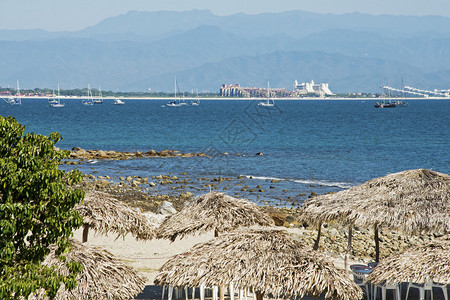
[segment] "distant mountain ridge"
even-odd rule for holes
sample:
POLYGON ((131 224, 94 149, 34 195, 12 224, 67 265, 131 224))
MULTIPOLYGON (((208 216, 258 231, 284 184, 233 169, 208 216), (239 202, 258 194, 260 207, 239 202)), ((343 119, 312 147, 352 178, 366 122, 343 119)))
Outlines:
POLYGON ((0 40, 18 40, 29 39, 32 32, 39 38, 56 38, 61 36, 87 38, 116 35, 123 38, 128 34, 135 36, 159 38, 194 29, 202 25, 215 26, 225 31, 248 37, 253 37, 284 34, 295 38, 299 38, 331 29, 342 29, 369 32, 376 32, 388 36, 402 37, 427 36, 431 33, 443 36, 450 37, 450 18, 438 16, 408 16, 374 15, 357 13, 343 14, 322 14, 300 11, 292 11, 277 13, 266 13, 254 15, 249 15, 241 13, 228 16, 218 16, 213 14, 208 10, 177 11, 161 11, 151 12, 133 11, 113 17, 107 18, 97 24, 78 31, 70 32, 50 32, 42 30, 0 30, 0 40))
POLYGON ((171 91, 173 87, 173 75, 179 78, 181 87, 188 91, 194 88, 216 92, 222 83, 239 83, 245 86, 264 86, 268 80, 275 87, 291 88, 294 80, 305 81, 328 82, 333 92, 380 92, 381 83, 383 79, 398 87, 402 77, 406 84, 428 89, 450 89, 450 18, 433 16, 421 17, 393 16, 384 15, 378 16, 360 14, 326 15, 298 11, 252 15, 239 14, 228 16, 217 16, 206 10, 194 10, 181 12, 164 11, 158 12, 129 12, 123 15, 106 19, 95 25, 76 32, 48 32, 40 30, 0 31, 0 86, 13 85, 18 78, 22 87, 54 87, 59 81, 64 88, 99 86, 103 89, 171 91))

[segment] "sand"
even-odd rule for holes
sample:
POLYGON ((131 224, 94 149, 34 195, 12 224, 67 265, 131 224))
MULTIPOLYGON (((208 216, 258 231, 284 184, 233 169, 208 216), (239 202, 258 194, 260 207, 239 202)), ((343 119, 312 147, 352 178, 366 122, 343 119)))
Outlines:
MULTIPOLYGON (((201 242, 205 242, 215 237, 213 232, 196 236, 187 236, 181 240, 177 240, 172 243, 168 240, 159 240, 155 239, 148 241, 137 241, 133 236, 128 235, 124 238, 120 237, 116 240, 116 235, 110 234, 107 236, 95 234, 92 230, 89 233, 87 245, 103 246, 108 251, 135 269, 141 275, 146 278, 146 285, 152 285, 154 279, 157 274, 160 267, 171 257, 186 251, 196 244, 201 242)), ((74 232, 74 238, 81 242, 82 236, 82 231, 81 229, 74 232)))

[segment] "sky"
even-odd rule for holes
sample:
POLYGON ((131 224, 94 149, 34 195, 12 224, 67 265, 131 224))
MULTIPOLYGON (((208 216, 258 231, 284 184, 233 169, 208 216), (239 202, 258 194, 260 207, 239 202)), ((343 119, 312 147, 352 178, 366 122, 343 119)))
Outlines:
POLYGON ((105 18, 120 15, 132 10, 143 11, 150 11, 171 10, 180 11, 196 9, 207 9, 217 15, 229 15, 237 13, 256 14, 268 12, 280 12, 294 10, 300 10, 310 12, 340 14, 357 12, 377 15, 381 14, 422 16, 427 15, 437 15, 450 17, 450 0, 444 0, 306 0, 181 0, 0 0, 0 29, 42 29, 50 31, 76 31, 96 24, 105 18))

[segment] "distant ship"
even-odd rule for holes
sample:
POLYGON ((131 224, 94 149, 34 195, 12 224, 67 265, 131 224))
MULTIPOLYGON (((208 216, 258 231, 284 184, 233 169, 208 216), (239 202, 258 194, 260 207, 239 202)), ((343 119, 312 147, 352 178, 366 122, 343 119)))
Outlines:
POLYGON ((383 83, 383 101, 381 102, 376 102, 374 106, 376 108, 395 108, 396 106, 396 102, 391 102, 390 95, 390 91, 388 88, 388 101, 386 101, 386 100, 384 91, 385 87, 383 83))
POLYGON ((387 102, 387 104, 384 100, 383 102, 376 102, 374 106, 376 108, 391 108, 396 107, 396 103, 394 102, 387 102))

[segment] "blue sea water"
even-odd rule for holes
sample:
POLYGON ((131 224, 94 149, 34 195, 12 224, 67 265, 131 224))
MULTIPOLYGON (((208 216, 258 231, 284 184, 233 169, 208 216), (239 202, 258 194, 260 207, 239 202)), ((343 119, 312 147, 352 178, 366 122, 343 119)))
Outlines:
POLYGON ((183 152, 205 152, 209 157, 178 158, 145 158, 122 161, 102 160, 94 164, 84 164, 77 166, 82 172, 114 176, 142 176, 147 177, 170 173, 181 178, 189 178, 193 183, 176 190, 155 189, 149 193, 179 193, 186 189, 196 194, 204 193, 206 182, 202 178, 234 177, 234 180, 216 187, 232 195, 241 196, 260 202, 289 204, 293 201, 303 201, 311 192, 320 193, 340 190, 389 173, 418 168, 425 168, 450 174, 450 100, 410 100, 408 106, 385 109, 373 108, 374 101, 368 100, 363 102, 355 100, 277 101, 275 108, 264 108, 257 106, 258 101, 202 100, 200 106, 163 107, 167 100, 127 100, 125 105, 113 105, 112 100, 106 100, 103 104, 91 106, 82 105, 80 100, 66 100, 65 108, 50 108, 46 100, 24 99, 22 106, 10 106, 5 103, 0 103, 0 116, 13 116, 31 132, 47 135, 51 132, 58 131, 64 139, 56 145, 62 149, 78 148, 124 151, 142 151, 171 149, 183 152), (273 184, 269 179, 279 179, 281 183, 273 184), (247 176, 243 179, 235 179, 240 175, 247 176), (263 155, 254 155, 260 151, 263 155))

